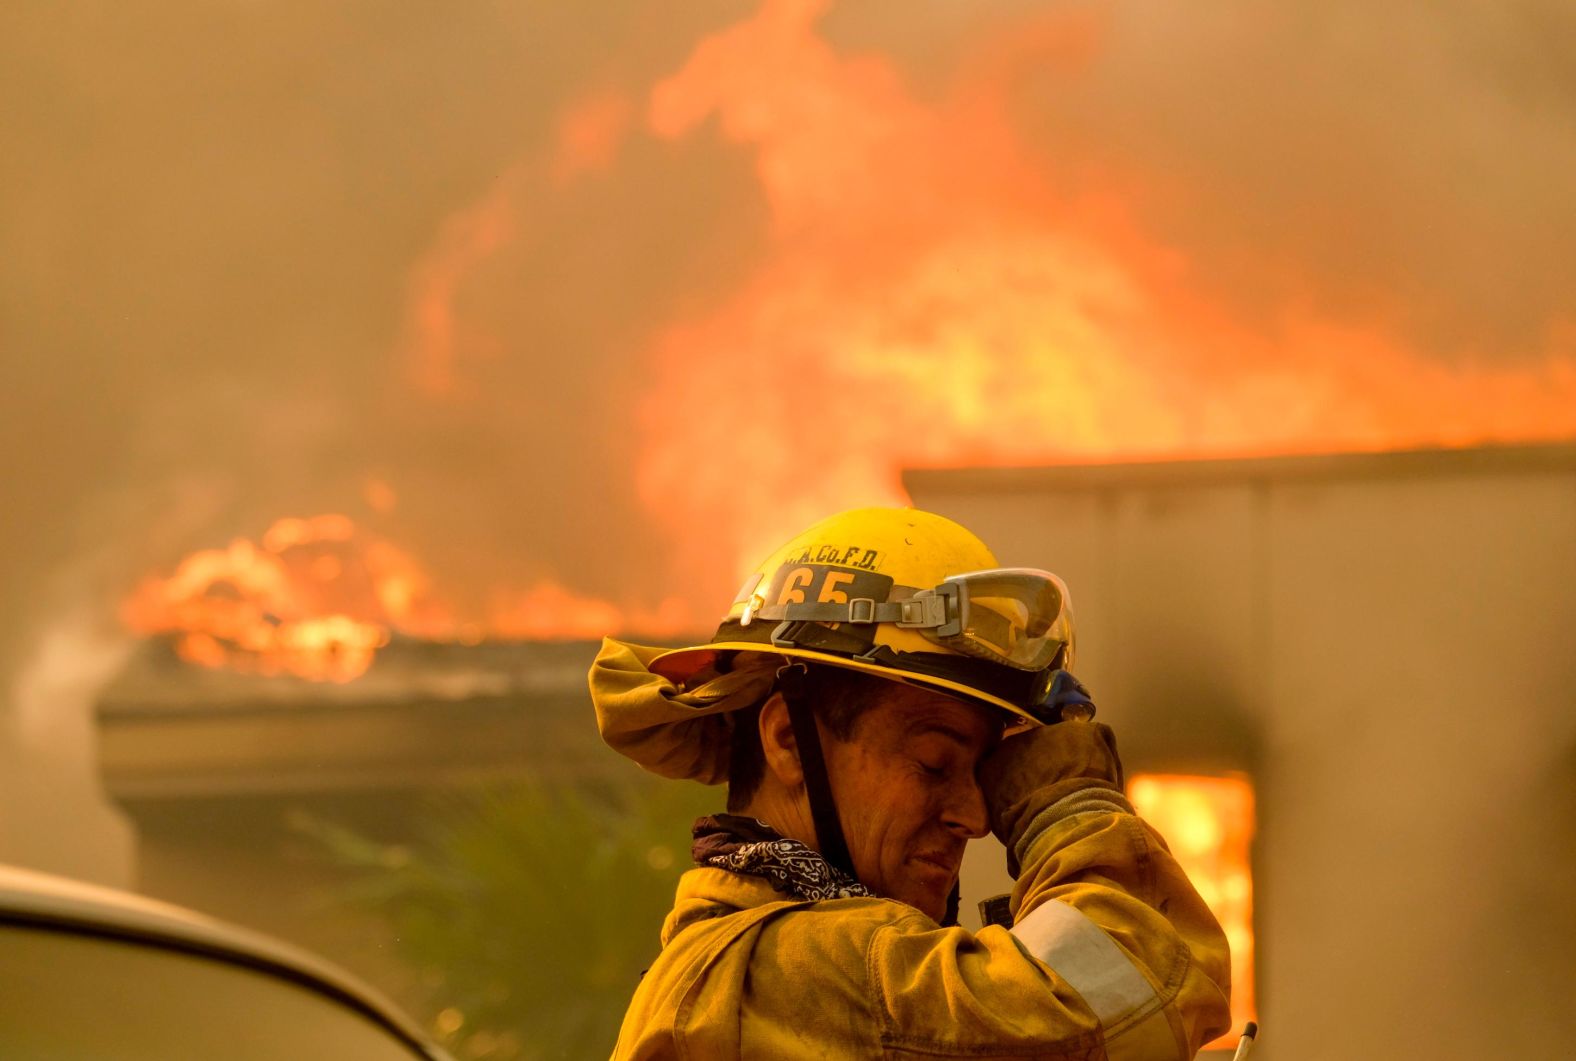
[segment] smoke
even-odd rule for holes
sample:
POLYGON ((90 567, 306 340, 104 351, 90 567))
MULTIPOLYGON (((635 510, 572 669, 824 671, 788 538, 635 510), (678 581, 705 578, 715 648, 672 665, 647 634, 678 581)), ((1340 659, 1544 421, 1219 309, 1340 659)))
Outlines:
POLYGON ((79 588, 65 595, 64 611, 48 614, 15 681, 8 712, 0 713, 0 858, 123 887, 131 883, 132 835, 124 816, 105 801, 98 769, 95 708, 99 692, 123 665, 131 649, 131 637, 107 622, 91 604, 92 594, 79 588))
POLYGON ((1142 199, 1146 228, 1185 253, 1200 278, 1242 307, 1268 313, 1287 299, 1302 298, 1322 313, 1388 322, 1408 341, 1447 363, 1471 351, 1493 363, 1537 360, 1572 320, 1571 280, 1576 276, 1576 220, 1565 174, 1576 161, 1576 134, 1570 120, 1576 101, 1576 16, 1566 4, 1532 4, 1224 5, 1137 10, 1137 5, 1110 8, 1100 56, 1076 79, 1027 75, 1019 100, 1024 125, 1046 153, 1076 153, 1083 163, 1146 176, 1142 199))
POLYGON ((0 243, 0 337, 5 359, 6 520, 0 522, 0 680, 15 672, 50 572, 107 543, 119 585, 291 515, 344 512, 422 560, 460 611, 481 611, 493 587, 556 584, 649 611, 681 596, 702 626, 730 592, 739 558, 831 504, 898 498, 894 462, 1020 461, 1571 437, 1576 222, 1563 176, 1576 170, 1574 16, 1556 3, 1218 6, 925 2, 673 6, 608 3, 388 11, 303 4, 11 5, 0 16, 0 243), (1061 395, 1006 409, 999 395, 1061 395))

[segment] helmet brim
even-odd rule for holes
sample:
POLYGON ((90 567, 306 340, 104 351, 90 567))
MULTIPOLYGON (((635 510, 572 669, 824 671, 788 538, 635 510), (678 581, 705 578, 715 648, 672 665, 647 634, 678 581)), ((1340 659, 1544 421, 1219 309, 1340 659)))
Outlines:
POLYGON ((657 656, 648 663, 650 671, 682 686, 698 673, 714 665, 722 651, 763 653, 866 673, 904 684, 933 689, 965 701, 1005 711, 1017 720, 1038 725, 1043 723, 1021 707, 960 682, 955 682, 940 676, 910 672, 872 662, 789 646, 764 645, 759 642, 724 641, 671 650, 657 656))

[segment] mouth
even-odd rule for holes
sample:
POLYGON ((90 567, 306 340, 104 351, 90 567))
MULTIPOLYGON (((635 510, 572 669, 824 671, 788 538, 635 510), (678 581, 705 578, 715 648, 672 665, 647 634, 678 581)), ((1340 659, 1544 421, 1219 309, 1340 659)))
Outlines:
POLYGON ((960 859, 944 852, 936 851, 920 852, 912 857, 911 861, 917 864, 917 868, 927 875, 942 877, 949 883, 956 877, 960 867, 960 859))

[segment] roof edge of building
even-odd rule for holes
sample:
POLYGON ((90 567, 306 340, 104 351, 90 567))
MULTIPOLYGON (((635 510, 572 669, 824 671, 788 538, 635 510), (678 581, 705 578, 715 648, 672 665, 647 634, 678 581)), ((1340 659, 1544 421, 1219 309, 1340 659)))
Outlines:
POLYGON ((1227 458, 1177 459, 1005 467, 912 468, 902 471, 901 481, 908 494, 958 493, 983 494, 1032 490, 1042 492, 1235 485, 1262 482, 1412 478, 1421 476, 1523 473, 1576 472, 1576 441, 1550 443, 1227 458))

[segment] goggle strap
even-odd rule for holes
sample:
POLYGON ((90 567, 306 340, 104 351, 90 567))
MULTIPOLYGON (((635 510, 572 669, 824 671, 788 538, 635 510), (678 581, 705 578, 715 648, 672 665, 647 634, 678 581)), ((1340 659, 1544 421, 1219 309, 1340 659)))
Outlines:
POLYGON ((888 622, 906 629, 937 629, 948 623, 944 598, 929 596, 917 596, 908 600, 893 602, 879 602, 869 598, 856 598, 844 603, 793 603, 764 606, 751 612, 752 620, 783 621, 800 621, 865 625, 888 622))
MULTIPOLYGON (((947 607, 948 595, 918 595, 898 602, 878 602, 868 598, 857 598, 844 603, 793 603, 765 606, 750 613, 751 621, 761 620, 783 624, 804 623, 866 625, 888 622, 903 628, 930 632, 929 636, 943 643, 949 643, 962 635, 961 621, 955 613, 959 606, 947 607)), ((971 610, 968 621, 971 627, 978 628, 981 636, 975 639, 1000 646, 1003 652, 1011 642, 1012 622, 987 608, 978 607, 971 610)), ((1041 667, 1024 667, 1004 659, 1003 665, 1040 670, 1049 659, 1042 660, 1041 667)))

